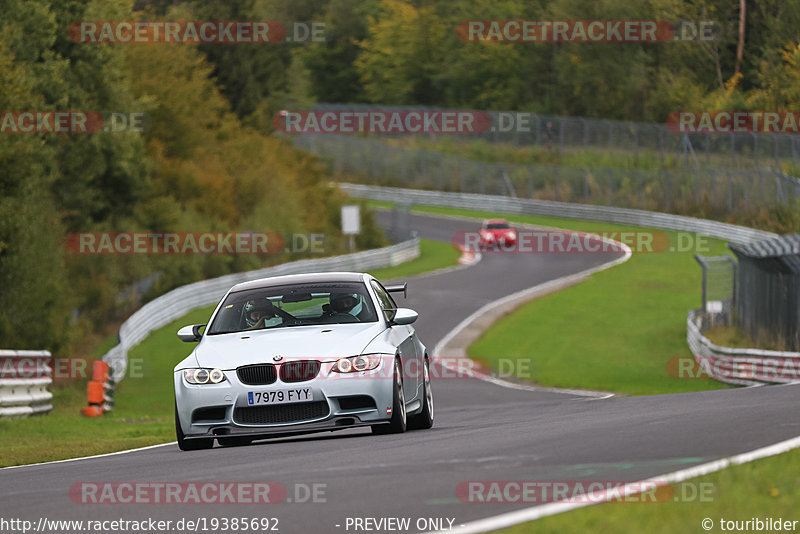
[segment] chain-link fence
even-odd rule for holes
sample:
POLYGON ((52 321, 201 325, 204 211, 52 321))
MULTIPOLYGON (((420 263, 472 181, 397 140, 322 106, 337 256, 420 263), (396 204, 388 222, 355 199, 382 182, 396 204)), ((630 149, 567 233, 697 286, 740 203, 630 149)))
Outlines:
MULTIPOLYGON (((446 138, 458 141, 482 141, 493 144, 503 144, 515 147, 538 147, 562 156, 589 150, 601 153, 604 158, 636 162, 638 167, 660 168, 689 167, 772 168, 783 169, 800 164, 800 135, 761 133, 676 133, 665 124, 544 115, 528 112, 506 111, 480 111, 491 118, 491 127, 475 133, 442 134, 438 133, 420 134, 429 139, 446 138)), ((320 111, 422 111, 455 111, 437 108, 415 107, 392 107, 344 104, 318 104, 314 109, 320 111)), ((412 134, 381 134, 381 137, 404 137, 412 134)))
POLYGON ((734 304, 734 291, 735 285, 736 263, 734 259, 728 255, 710 257, 695 255, 696 260, 702 268, 702 310, 709 314, 721 318, 722 323, 729 324, 731 311, 734 304))
POLYGON ((674 169, 644 170, 633 168, 591 167, 533 164, 488 163, 448 154, 412 147, 393 145, 378 139, 332 134, 302 134, 293 136, 294 144, 328 160, 335 170, 361 176, 367 183, 444 191, 476 193, 673 212, 690 212, 698 206, 711 215, 782 203, 795 206, 800 195, 800 180, 773 169, 743 169, 704 167, 686 167, 674 169))

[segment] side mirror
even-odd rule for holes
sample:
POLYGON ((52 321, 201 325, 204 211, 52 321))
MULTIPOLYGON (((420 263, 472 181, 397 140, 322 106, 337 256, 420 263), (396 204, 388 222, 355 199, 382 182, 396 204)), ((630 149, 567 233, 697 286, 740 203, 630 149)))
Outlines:
POLYGON ((200 324, 196 325, 191 325, 183 327, 177 332, 177 335, 180 340, 184 342, 198 342, 202 336, 201 329, 205 327, 205 324, 200 324))
POLYGON ((418 316, 417 312, 411 309, 407 308, 397 308, 395 311, 394 316, 391 323, 397 325, 409 325, 413 323, 417 320, 418 316))

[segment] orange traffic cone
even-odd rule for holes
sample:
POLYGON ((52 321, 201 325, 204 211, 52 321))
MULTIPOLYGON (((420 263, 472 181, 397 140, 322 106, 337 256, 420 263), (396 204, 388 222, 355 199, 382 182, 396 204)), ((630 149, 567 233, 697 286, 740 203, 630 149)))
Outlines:
POLYGON ((106 411, 110 411, 113 401, 110 395, 106 395, 106 389, 111 390, 111 386, 108 382, 108 363, 103 361, 95 361, 93 365, 92 379, 87 386, 87 394, 88 406, 81 409, 81 412, 88 417, 99 417, 106 411))

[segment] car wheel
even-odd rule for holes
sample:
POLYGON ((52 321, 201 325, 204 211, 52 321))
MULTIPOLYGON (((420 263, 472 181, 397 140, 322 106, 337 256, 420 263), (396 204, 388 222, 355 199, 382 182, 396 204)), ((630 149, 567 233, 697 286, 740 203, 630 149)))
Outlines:
POLYGON ((252 444, 253 438, 246 437, 240 436, 231 437, 217 438, 219 444, 224 447, 229 447, 246 446, 252 444))
POLYGON ((181 427, 176 404, 175 407, 175 421, 177 442, 180 450, 187 451, 209 449, 213 447, 213 438, 186 439, 181 427))
POLYGON ((387 434, 402 433, 406 431, 407 424, 405 402, 403 390, 403 381, 402 368, 399 358, 395 360, 393 378, 393 402, 392 415, 389 424, 374 425, 371 427, 374 434, 387 434))
POLYGON ((425 358, 423 369, 423 407, 421 412, 409 418, 408 427, 411 429, 428 429, 433 426, 434 418, 434 403, 430 375, 430 366, 429 359, 425 358))

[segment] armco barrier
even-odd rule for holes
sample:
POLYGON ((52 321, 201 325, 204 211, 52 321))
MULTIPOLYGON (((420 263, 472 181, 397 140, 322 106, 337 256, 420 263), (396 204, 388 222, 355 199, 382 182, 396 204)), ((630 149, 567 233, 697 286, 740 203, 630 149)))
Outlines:
POLYGON ((9 350, 0 350, 0 419, 17 418, 26 417, 30 415, 48 413, 52 408, 52 393, 47 390, 48 386, 52 384, 52 370, 49 365, 51 354, 47 351, 9 350))
POLYGON ((127 366, 127 354, 129 349, 145 339, 150 332, 179 318, 194 309, 213 304, 219 301, 230 287, 239 283, 266 277, 313 272, 352 271, 361 271, 394 266, 418 257, 420 253, 418 237, 389 247, 333 257, 296 261, 262 269, 241 273, 237 273, 197 282, 177 288, 149 302, 133 314, 121 325, 118 336, 120 343, 103 356, 103 360, 109 363, 109 378, 117 385, 124 376, 127 366))
POLYGON ((736 243, 748 243, 752 241, 775 238, 777 234, 720 222, 672 214, 633 209, 532 199, 526 199, 467 193, 457 193, 386 187, 345 183, 340 185, 341 189, 351 196, 373 200, 416 205, 438 206, 513 214, 549 216, 573 219, 598 221, 626 225, 692 232, 736 243))
POLYGON ((691 310, 687 316, 687 341, 696 361, 709 376, 720 381, 733 384, 749 386, 761 384, 797 382, 800 378, 800 352, 776 351, 747 348, 742 349, 723 347, 714 344, 701 333, 705 327, 703 323, 711 318, 701 310, 691 310))

